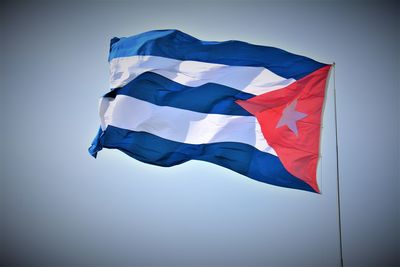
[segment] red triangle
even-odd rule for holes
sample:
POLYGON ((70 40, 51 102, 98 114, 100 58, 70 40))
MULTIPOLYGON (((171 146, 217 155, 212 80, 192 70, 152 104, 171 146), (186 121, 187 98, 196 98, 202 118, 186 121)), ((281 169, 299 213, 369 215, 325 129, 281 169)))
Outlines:
POLYGON ((316 179, 316 172, 319 154, 321 123, 321 117, 325 94, 326 82, 331 65, 328 65, 319 69, 284 88, 263 94, 244 101, 242 100, 235 101, 241 106, 256 117, 260 124, 264 136, 269 144, 276 152, 278 156, 289 173, 309 184, 315 191, 319 192, 318 185, 316 179), (298 136, 286 125, 277 128, 278 123, 282 116, 284 109, 297 99, 295 110, 308 115, 296 122, 298 132, 298 136))

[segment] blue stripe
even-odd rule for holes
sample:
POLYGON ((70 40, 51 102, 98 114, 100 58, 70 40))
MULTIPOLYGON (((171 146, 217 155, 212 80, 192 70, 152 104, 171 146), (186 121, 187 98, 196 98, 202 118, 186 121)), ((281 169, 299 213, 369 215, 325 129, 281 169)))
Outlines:
POLYGON ((260 151, 249 145, 241 143, 226 142, 218 143, 195 145, 176 142, 161 138, 151 134, 143 132, 136 132, 111 126, 108 126, 105 132, 100 131, 88 151, 95 157, 102 148, 109 148, 118 149, 130 156, 143 162, 155 165, 167 167, 183 163, 189 160, 200 160, 210 162, 227 168, 256 180, 267 183, 279 186, 298 189, 315 192, 309 185, 287 172, 278 157, 260 151))
POLYGON ((299 79, 326 65, 318 62, 306 57, 294 54, 288 52, 277 48, 250 44, 245 42, 237 41, 213 42, 199 40, 189 35, 177 30, 157 30, 147 32, 130 37, 114 38, 111 41, 109 60, 119 57, 124 57, 138 55, 149 55, 165 57, 180 60, 190 60, 238 66, 249 66, 264 67, 282 77, 289 78, 299 79))
POLYGON ((121 88, 116 89, 106 94, 106 97, 114 97, 117 95, 125 95, 133 97, 161 106, 169 106, 198 112, 230 115, 253 116, 234 101, 239 100, 246 100, 255 96, 223 85, 210 83, 195 87, 186 86, 172 81, 160 75, 148 72, 142 74, 121 88))

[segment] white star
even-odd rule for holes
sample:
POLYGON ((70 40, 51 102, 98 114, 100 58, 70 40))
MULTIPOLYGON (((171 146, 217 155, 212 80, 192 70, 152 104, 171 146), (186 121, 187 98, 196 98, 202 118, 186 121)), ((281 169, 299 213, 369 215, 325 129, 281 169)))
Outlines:
POLYGON ((297 104, 297 99, 296 99, 289 105, 283 110, 283 113, 276 127, 277 128, 287 125, 288 128, 295 133, 296 136, 298 136, 298 131, 296 123, 297 121, 302 119, 307 116, 307 114, 296 111, 295 108, 297 104))

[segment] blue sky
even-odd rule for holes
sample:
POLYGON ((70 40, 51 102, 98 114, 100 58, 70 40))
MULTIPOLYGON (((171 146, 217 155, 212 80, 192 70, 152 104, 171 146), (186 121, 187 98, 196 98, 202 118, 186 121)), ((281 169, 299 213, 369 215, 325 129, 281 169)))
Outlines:
POLYGON ((330 79, 323 123, 322 156, 318 172, 321 195, 263 184, 209 163, 192 161, 172 168, 164 168, 143 164, 117 151, 103 150, 96 161, 86 152, 99 126, 97 106, 99 97, 108 91, 108 52, 110 38, 127 36, 154 29, 177 28, 200 39, 220 41, 233 39, 277 47, 327 63, 336 62, 336 74, 343 231, 343 253, 345 266, 394 266, 399 263, 399 143, 400 91, 398 79, 399 69, 399 4, 366 2, 327 2, 209 1, 131 2, 117 1, 113 2, 37 2, 21 3, 9 2, 1 4, 1 89, 2 93, 1 170, 1 231, 3 260, 10 265, 71 266, 339 266, 336 184, 336 163, 333 98, 333 75, 330 79))

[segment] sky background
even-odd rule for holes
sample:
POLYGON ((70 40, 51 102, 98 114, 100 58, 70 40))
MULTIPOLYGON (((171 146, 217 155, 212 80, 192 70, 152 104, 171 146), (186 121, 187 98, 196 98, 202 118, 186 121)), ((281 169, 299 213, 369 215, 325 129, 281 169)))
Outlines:
POLYGON ((102 150, 97 160, 90 157, 87 150, 99 126, 97 105, 100 96, 108 91, 108 51, 110 38, 134 35, 148 30, 176 28, 203 40, 223 41, 233 39, 277 47, 327 63, 336 62, 336 79, 342 212, 343 254, 345 266, 395 266, 400 264, 399 253, 400 227, 399 217, 400 115, 400 32, 400 8, 395 2, 263 1, 179 1, 29 2, 2 1, 0 5, 1 49, 1 108, 0 261, 8 266, 315 266, 340 266, 339 251, 333 87, 333 74, 329 82, 322 132, 322 155, 318 172, 321 195, 263 184, 218 166, 203 162, 193 161, 169 169, 143 164, 115 150, 102 150))

